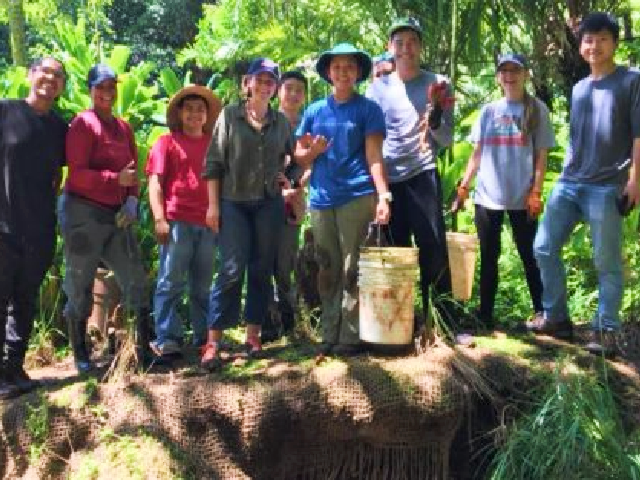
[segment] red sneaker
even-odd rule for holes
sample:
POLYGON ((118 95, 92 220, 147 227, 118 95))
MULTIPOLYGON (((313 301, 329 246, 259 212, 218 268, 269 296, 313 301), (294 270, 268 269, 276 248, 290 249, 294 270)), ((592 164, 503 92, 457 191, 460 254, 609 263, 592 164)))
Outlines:
POLYGON ((219 366, 220 361, 219 352, 219 346, 217 342, 209 342, 200 348, 201 358, 201 366, 209 370, 212 370, 219 366))

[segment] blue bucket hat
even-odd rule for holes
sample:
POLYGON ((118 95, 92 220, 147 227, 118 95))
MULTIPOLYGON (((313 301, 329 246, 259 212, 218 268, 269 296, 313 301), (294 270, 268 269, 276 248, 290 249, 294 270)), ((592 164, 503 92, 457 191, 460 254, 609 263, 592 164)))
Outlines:
POLYGON ((261 57, 253 60, 250 64, 246 75, 256 75, 262 73, 267 73, 271 75, 278 81, 280 76, 279 71, 279 67, 277 63, 270 59, 261 57))
POLYGON ((89 71, 87 79, 87 84, 89 89, 90 89, 106 80, 113 80, 117 81, 117 76, 112 68, 104 64, 95 64, 89 71))
POLYGON ((329 50, 322 53, 316 63, 316 71, 327 83, 332 84, 332 83, 328 76, 328 69, 333 57, 340 55, 351 55, 355 57, 360 69, 360 74, 357 80, 357 83, 361 82, 369 77, 372 69, 372 61, 370 56, 365 52, 348 43, 340 43, 329 50))
POLYGON ((528 63, 524 55, 519 54, 515 53, 505 53, 499 57, 497 62, 496 69, 499 70, 501 66, 507 63, 512 63, 517 65, 524 69, 528 69, 528 63))

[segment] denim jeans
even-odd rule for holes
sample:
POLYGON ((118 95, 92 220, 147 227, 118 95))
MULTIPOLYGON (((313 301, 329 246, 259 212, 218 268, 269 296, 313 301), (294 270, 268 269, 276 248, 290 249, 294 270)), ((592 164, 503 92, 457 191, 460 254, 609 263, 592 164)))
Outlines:
POLYGON ((273 293, 272 278, 277 246, 281 228, 284 223, 284 203, 281 196, 253 201, 234 201, 222 199, 220 203, 220 230, 218 236, 219 267, 215 282, 211 291, 208 324, 209 329, 221 330, 235 326, 239 322, 243 282, 246 270, 248 279, 244 316, 248 324, 261 325, 266 318, 270 301, 273 293))
POLYGON ((616 208, 615 199, 622 189, 615 185, 596 185, 558 181, 554 187, 547 202, 546 212, 537 232, 534 248, 543 283, 543 294, 542 301, 546 318, 552 321, 569 320, 567 303, 566 273, 561 257, 562 249, 577 223, 583 220, 589 225, 592 239, 594 261, 599 283, 598 310, 593 319, 593 326, 595 330, 619 328, 619 314, 623 291, 622 238, 622 218, 616 208))
POLYGON ((156 342, 160 346, 169 341, 179 344, 183 341, 182 325, 177 316, 176 309, 187 287, 189 294, 189 317, 193 330, 193 344, 198 345, 206 344, 207 332, 207 319, 209 295, 213 276, 215 245, 216 236, 211 230, 204 226, 178 221, 170 221, 170 233, 167 244, 160 246, 158 278, 154 298, 154 311, 156 342))

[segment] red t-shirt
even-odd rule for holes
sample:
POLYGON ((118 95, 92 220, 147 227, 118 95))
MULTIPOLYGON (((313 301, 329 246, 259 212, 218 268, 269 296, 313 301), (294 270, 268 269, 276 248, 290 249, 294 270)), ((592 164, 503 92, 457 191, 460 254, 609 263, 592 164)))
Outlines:
POLYGON ((93 110, 86 110, 72 120, 66 138, 66 153, 68 172, 65 188, 66 191, 103 205, 114 207, 121 205, 129 195, 138 196, 139 187, 123 187, 118 184, 118 173, 133 160, 137 166, 137 151, 131 126, 124 119, 114 118, 108 122, 101 120, 93 110))
POLYGON ((180 132, 175 132, 160 136, 149 153, 146 169, 147 175, 157 174, 161 176, 165 203, 165 215, 166 219, 193 223, 204 227, 208 203, 208 196, 206 182, 201 176, 204 168, 204 162, 211 136, 206 134, 200 137, 191 137, 180 132))

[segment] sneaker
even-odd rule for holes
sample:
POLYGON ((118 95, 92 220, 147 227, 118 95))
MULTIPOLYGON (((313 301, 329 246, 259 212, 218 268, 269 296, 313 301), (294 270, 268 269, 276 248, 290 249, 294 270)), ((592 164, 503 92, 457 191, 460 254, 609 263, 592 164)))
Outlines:
POLYGON ((591 337, 589 342, 584 347, 585 350, 591 354, 603 356, 606 358, 612 358, 617 355, 619 350, 617 341, 616 332, 612 330, 600 330, 591 332, 591 337))
POLYGON ((149 345, 154 354, 159 357, 168 356, 178 356, 182 354, 182 350, 180 345, 176 341, 168 340, 161 344, 157 341, 150 341, 149 345))
POLYGON ((90 360, 86 360, 81 358, 73 360, 77 371, 79 375, 85 375, 91 373, 96 367, 94 363, 90 360))
POLYGON ((260 336, 247 336, 245 343, 245 347, 248 357, 259 358, 262 354, 262 345, 261 341, 260 336))
POLYGON ((526 322, 526 327, 528 331, 537 334, 543 334, 552 336, 558 339, 570 341, 573 339, 573 325, 569 320, 557 321, 550 320, 544 317, 543 313, 539 312, 530 320, 526 322))
POLYGON ((20 393, 27 393, 42 386, 41 382, 30 378, 22 366, 15 368, 7 367, 5 370, 5 380, 10 383, 16 386, 20 393))
POLYGON ((202 347, 201 348, 201 366, 208 370, 213 370, 218 367, 220 363, 219 350, 219 344, 216 342, 209 342, 202 347))

